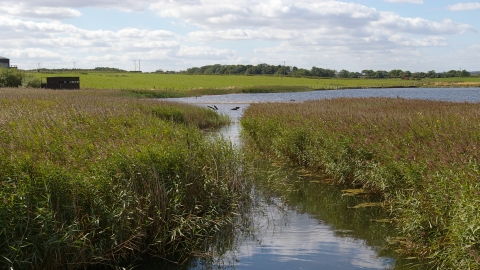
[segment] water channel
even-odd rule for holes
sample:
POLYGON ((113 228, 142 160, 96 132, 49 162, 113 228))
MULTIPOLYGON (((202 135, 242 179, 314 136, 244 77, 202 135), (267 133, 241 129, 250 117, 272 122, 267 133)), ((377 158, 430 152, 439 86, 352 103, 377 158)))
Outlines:
MULTIPOLYGON (((351 209, 355 205, 373 199, 342 196, 341 188, 319 183, 318 176, 304 175, 300 172, 284 168, 266 167, 266 177, 288 177, 290 182, 295 183, 291 188, 297 191, 281 199, 275 198, 268 201, 258 200, 258 210, 252 210, 254 222, 249 233, 238 233, 231 248, 214 261, 206 263, 200 259, 193 260, 191 264, 181 269, 356 269, 415 269, 406 261, 396 258, 394 253, 383 248, 386 244, 386 236, 393 235, 391 225, 387 223, 377 222, 386 216, 383 209, 377 208, 351 209)), ((216 106, 219 113, 229 114, 233 123, 219 132, 240 147, 241 143, 239 136, 241 127, 239 121, 244 111, 251 103, 262 102, 301 102, 307 100, 344 97, 395 97, 438 100, 460 102, 480 102, 480 88, 437 88, 403 89, 363 89, 320 91, 291 93, 253 94, 236 94, 174 99, 168 99, 202 106, 216 106), (231 109, 239 106, 237 110, 231 109)))

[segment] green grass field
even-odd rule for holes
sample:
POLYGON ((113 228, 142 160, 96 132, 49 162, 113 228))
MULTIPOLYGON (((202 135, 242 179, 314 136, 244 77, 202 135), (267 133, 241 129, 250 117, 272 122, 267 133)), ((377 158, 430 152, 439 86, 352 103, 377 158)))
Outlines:
POLYGON ((207 94, 216 94, 248 92, 269 92, 292 91, 304 91, 322 89, 363 88, 394 87, 434 87, 463 86, 480 86, 480 77, 437 79, 409 80, 393 79, 367 79, 363 78, 357 79, 302 78, 271 76, 239 76, 197 75, 163 74, 141 73, 73 73, 45 74, 41 73, 35 75, 39 77, 64 76, 80 76, 81 89, 109 89, 161 91, 177 92, 184 95, 207 94))

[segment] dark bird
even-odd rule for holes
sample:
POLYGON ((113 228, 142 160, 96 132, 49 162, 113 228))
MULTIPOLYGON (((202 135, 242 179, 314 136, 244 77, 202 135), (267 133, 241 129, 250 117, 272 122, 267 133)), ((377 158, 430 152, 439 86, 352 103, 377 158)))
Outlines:
POLYGON ((241 107, 235 107, 230 110, 237 110, 241 107))
POLYGON ((208 105, 207 106, 207 107, 213 110, 218 110, 218 108, 214 105, 213 107, 208 105))
POLYGON ((217 106, 215 105, 212 106, 216 109, 214 110, 218 110, 217 106))

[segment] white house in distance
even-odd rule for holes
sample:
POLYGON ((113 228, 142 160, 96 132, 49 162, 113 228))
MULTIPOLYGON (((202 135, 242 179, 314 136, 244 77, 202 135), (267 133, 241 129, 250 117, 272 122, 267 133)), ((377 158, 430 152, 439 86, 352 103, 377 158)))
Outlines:
POLYGON ((10 68, 10 60, 7 58, 0 56, 0 68, 10 68))

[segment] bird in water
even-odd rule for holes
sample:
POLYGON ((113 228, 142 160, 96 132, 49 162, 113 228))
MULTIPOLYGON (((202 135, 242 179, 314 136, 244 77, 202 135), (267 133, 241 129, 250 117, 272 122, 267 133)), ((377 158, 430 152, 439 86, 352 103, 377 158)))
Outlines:
POLYGON ((237 110, 241 107, 235 107, 230 110, 237 110))

